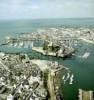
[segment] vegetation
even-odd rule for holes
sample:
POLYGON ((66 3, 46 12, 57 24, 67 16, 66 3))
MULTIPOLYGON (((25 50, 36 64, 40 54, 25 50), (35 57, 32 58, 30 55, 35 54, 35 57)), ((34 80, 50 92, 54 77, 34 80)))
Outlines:
POLYGON ((43 50, 45 50, 49 52, 58 52, 56 51, 60 50, 60 46, 52 45, 53 46, 48 46, 49 43, 47 42, 45 42, 43 46, 43 50))
POLYGON ((60 48, 59 46, 52 46, 51 48, 53 52, 56 52, 61 49, 60 48))
POLYGON ((43 46, 43 50, 48 50, 48 45, 49 43, 48 42, 44 42, 43 46))

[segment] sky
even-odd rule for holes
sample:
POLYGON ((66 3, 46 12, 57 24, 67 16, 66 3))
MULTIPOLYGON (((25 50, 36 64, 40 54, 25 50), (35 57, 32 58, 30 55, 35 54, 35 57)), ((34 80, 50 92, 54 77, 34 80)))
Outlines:
POLYGON ((49 18, 79 18, 94 17, 94 0, 0 0, 0 17, 1 21, 3 19, 32 19, 49 18))

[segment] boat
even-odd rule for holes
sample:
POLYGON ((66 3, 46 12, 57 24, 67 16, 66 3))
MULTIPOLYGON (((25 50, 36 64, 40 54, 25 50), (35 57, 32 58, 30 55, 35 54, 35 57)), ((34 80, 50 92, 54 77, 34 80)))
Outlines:
POLYGON ((28 48, 27 42, 24 42, 24 48, 28 48))
POLYGON ((67 78, 65 79, 69 79, 70 75, 70 73, 67 73, 67 78))
POLYGON ((67 80, 64 80, 64 85, 66 81, 67 80))
POLYGON ((65 79, 65 75, 61 78, 64 80, 65 79))
POLYGON ((9 47, 12 47, 13 45, 13 43, 9 43, 9 47))
POLYGON ((20 47, 23 47, 23 42, 21 42, 19 43, 20 47))
POLYGON ((69 84, 73 84, 73 80, 74 76, 73 73, 70 78, 70 80, 69 84))
POLYGON ((17 47, 17 43, 14 43, 14 47, 17 47))
POLYGON ((65 82, 69 79, 70 75, 68 72, 66 78, 65 75, 62 77, 62 79, 64 82, 65 85, 65 82))

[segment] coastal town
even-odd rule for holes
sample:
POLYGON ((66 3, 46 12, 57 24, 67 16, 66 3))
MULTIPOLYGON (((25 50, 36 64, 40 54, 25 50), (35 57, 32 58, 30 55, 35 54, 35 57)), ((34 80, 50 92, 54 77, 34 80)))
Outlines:
MULTIPOLYGON (((46 29, 40 29, 35 32, 29 33, 19 33, 21 34, 14 36, 16 37, 11 36, 7 36, 6 39, 7 42, 12 43, 15 43, 9 45, 12 45, 17 46, 16 42, 17 43, 18 41, 19 45, 18 43, 19 46, 24 46, 25 44, 21 42, 24 41, 34 41, 38 40, 38 42, 42 40, 42 41, 46 41, 51 43, 49 44, 53 43, 55 44, 64 46, 64 45, 72 47, 71 46, 75 43, 76 45, 77 41, 81 40, 84 41, 85 41, 85 42, 94 44, 94 29, 84 28, 50 28, 46 29)), ((28 42, 27 47, 29 47, 28 45, 30 44, 28 42)), ((30 46, 32 46, 31 44, 30 46)))
POLYGON ((25 54, 10 54, 0 53, 0 100, 45 100, 49 98, 51 100, 59 100, 61 97, 58 91, 59 87, 57 83, 56 84, 55 76, 57 72, 63 69, 67 70, 69 69, 61 65, 57 65, 59 64, 57 62, 53 63, 49 61, 34 60, 30 60, 28 56, 25 54), (54 83, 54 87, 53 85, 54 83), (54 94, 54 98, 53 96, 54 94))
POLYGON ((0 0, 0 100, 94 100, 94 77, 93 79, 94 73, 94 0, 0 0))
MULTIPOLYGON (((7 36, 5 39, 5 40, 4 44, 0 44, 2 45, 6 45, 10 47, 19 48, 31 48, 33 52, 34 51, 35 51, 43 55, 53 56, 62 57, 60 58, 65 58, 70 56, 73 55, 78 56, 74 54, 77 50, 77 46, 81 43, 83 42, 88 44, 92 44, 93 46, 94 42, 94 29, 86 28, 49 28, 47 29, 40 29, 35 32, 29 33, 20 33, 18 36, 18 33, 15 37, 11 36, 7 36)), ((84 58, 88 58, 90 54, 90 52, 86 52, 82 55, 77 57, 84 58)))
MULTIPOLYGON (((69 84, 72 85, 75 76, 71 73, 69 68, 58 63, 58 61, 54 61, 54 62, 46 60, 34 59, 36 58, 30 59, 30 58, 27 54, 19 53, 12 54, 1 52, 0 53, 0 100, 64 100, 61 93, 60 92, 59 88, 58 79, 56 78, 58 74, 61 70, 66 70, 67 72, 67 74, 62 76, 62 80, 65 85, 68 80, 69 82, 69 84)), ((14 37, 12 36, 8 36, 5 38, 5 42, 2 44, 0 46, 5 46, 17 48, 30 48, 31 50, 41 54, 42 55, 46 56, 50 56, 65 59, 63 58, 68 58, 74 55, 75 55, 76 49, 75 47, 80 43, 78 42, 85 41, 83 42, 94 44, 94 31, 93 29, 75 28, 50 28, 48 29, 41 29, 34 33, 21 33, 18 35, 14 37)), ((79 90, 79 100, 93 100, 93 91, 89 92, 86 92, 80 89, 79 90), (83 95, 85 97, 87 96, 87 94, 89 99, 82 99, 83 95), (91 96, 92 93, 92 98, 91 96)), ((88 53, 86 53, 81 57, 86 58, 91 54, 88 53)))

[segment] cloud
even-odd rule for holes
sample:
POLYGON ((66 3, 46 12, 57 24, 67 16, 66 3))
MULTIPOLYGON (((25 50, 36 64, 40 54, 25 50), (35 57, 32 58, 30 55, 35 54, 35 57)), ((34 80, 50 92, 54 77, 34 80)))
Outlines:
POLYGON ((36 10, 41 8, 37 5, 33 5, 32 4, 31 9, 36 10))
POLYGON ((94 9, 93 11, 94 7, 94 1, 92 0, 0 0, 0 18, 11 18, 9 19, 14 18, 33 18, 31 17, 36 18, 55 17, 84 17, 82 16, 86 17, 91 16, 91 12, 93 17, 94 15, 94 9))

